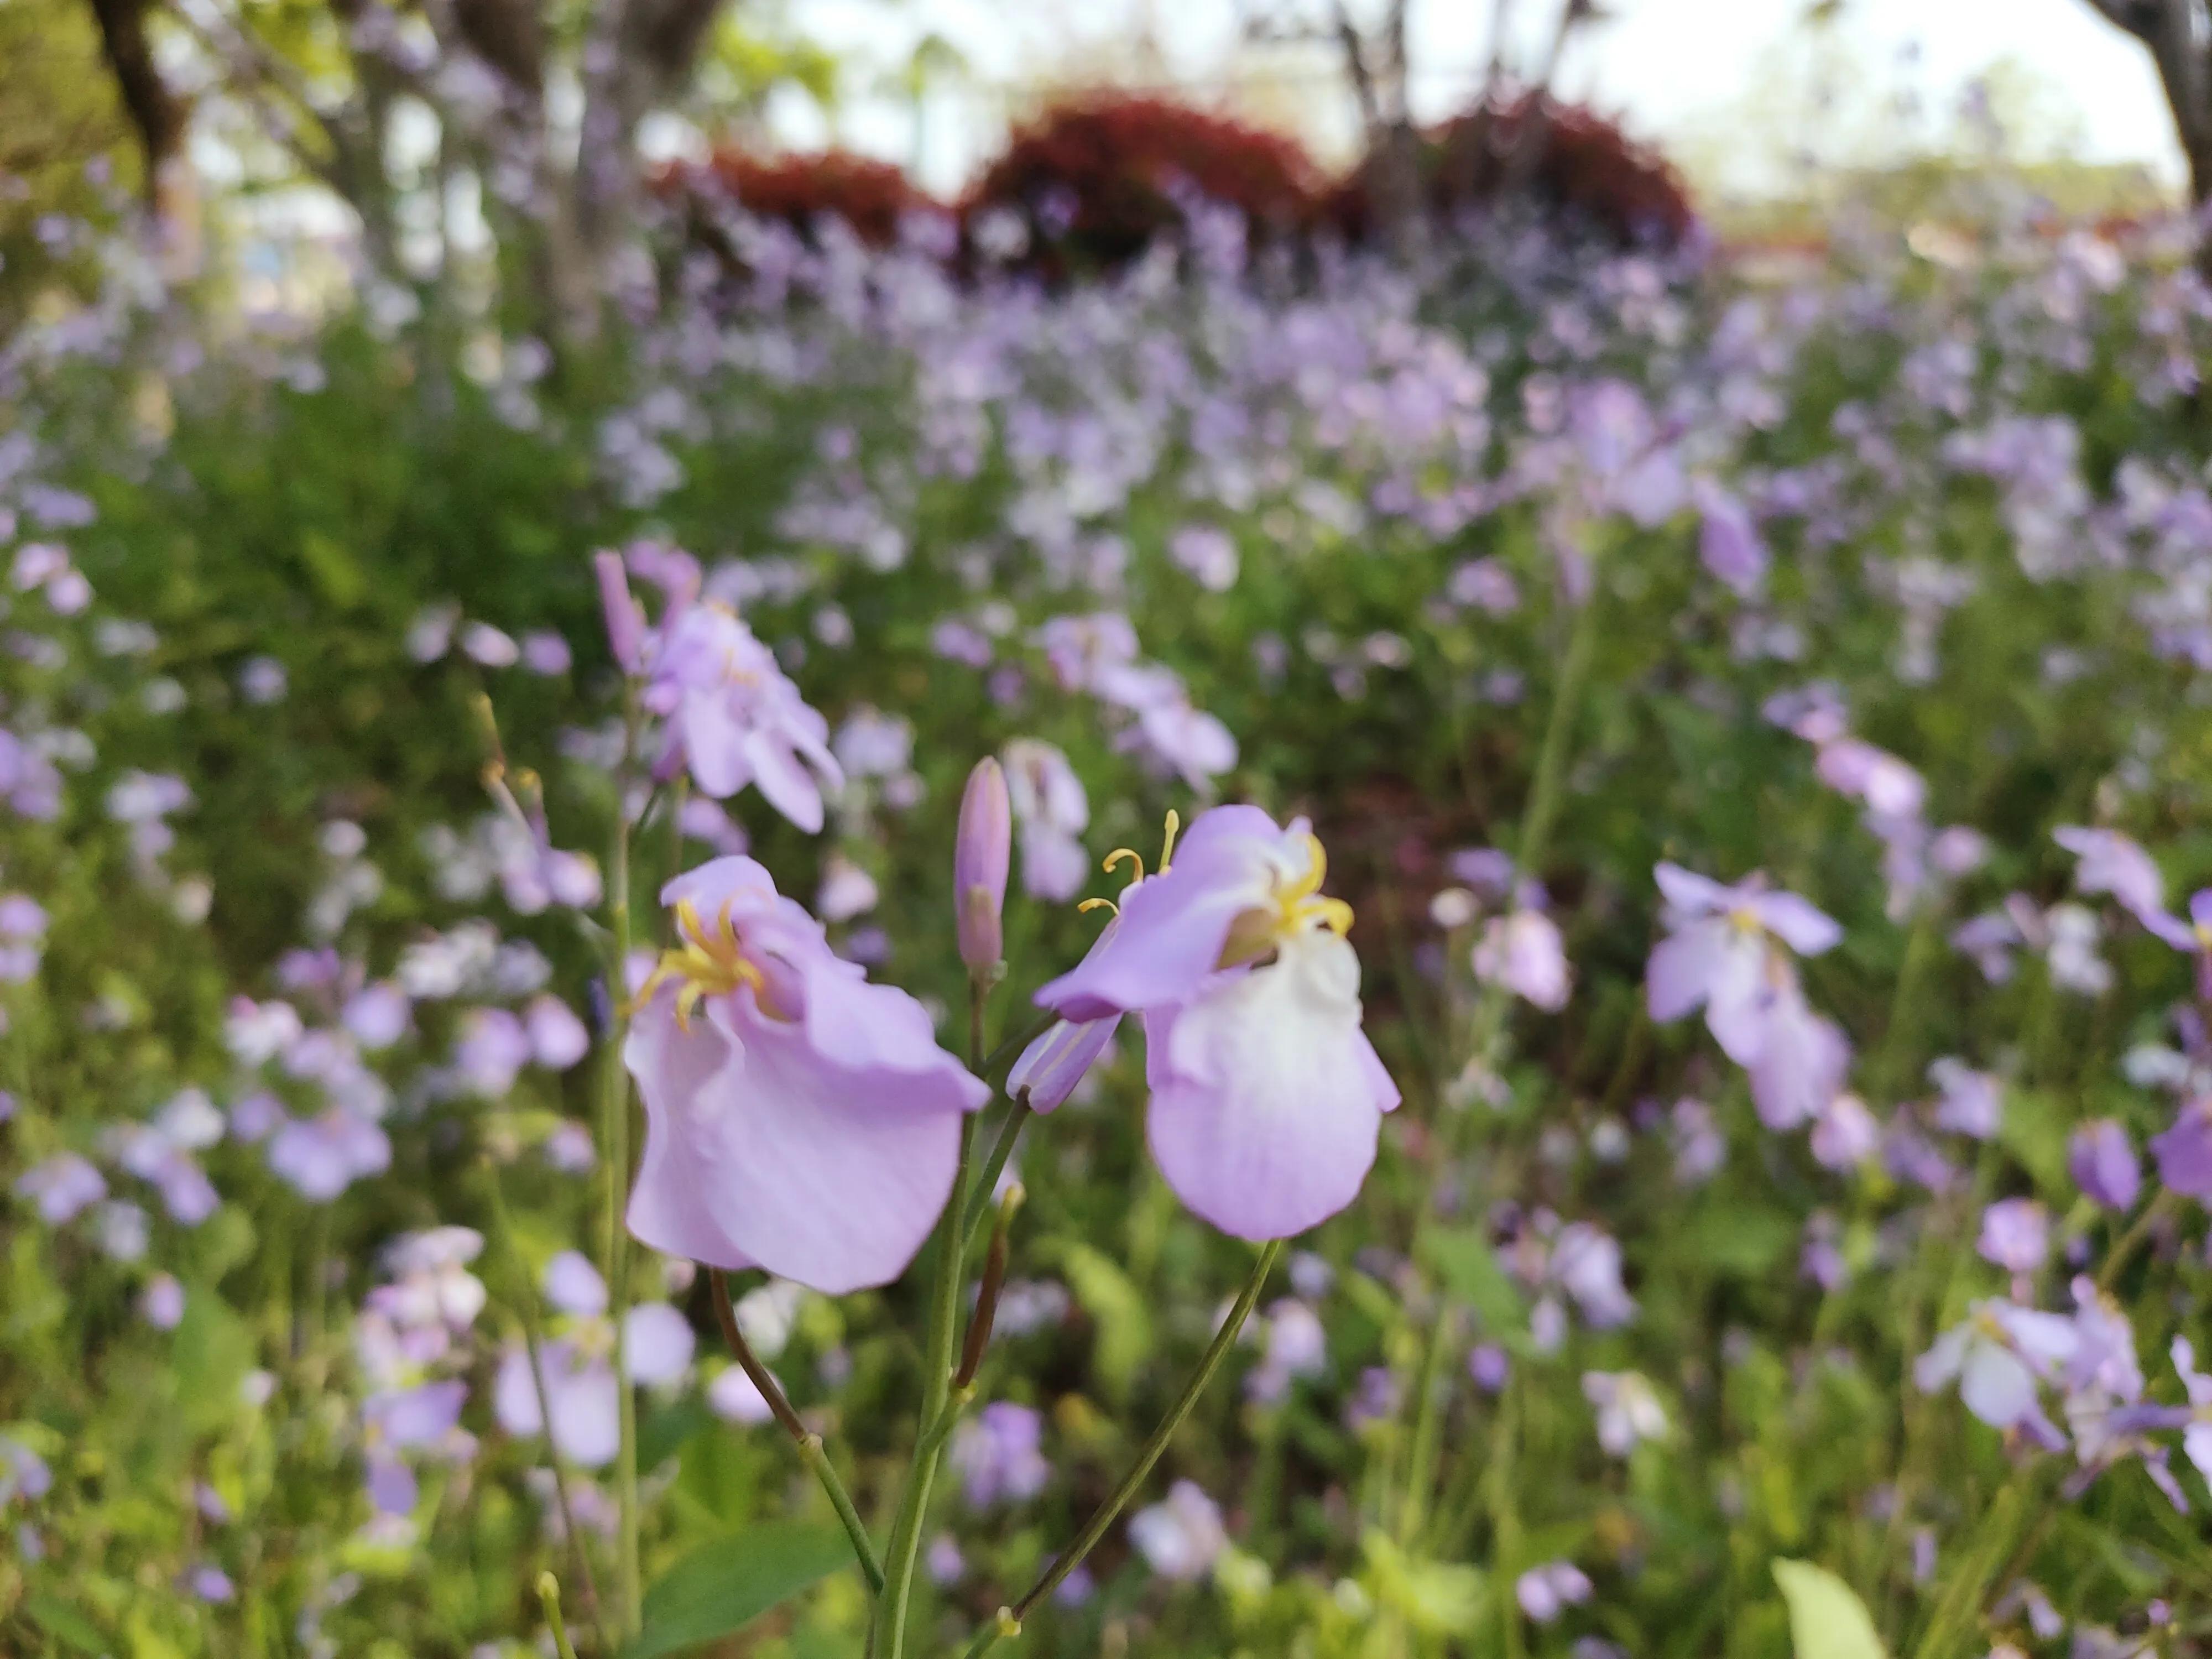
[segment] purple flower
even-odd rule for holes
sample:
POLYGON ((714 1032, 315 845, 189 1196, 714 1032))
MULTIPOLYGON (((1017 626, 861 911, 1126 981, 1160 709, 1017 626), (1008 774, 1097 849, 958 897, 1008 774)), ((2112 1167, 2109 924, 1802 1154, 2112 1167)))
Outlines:
POLYGON ((2100 1206, 2118 1212, 2131 1209, 2140 1191, 2142 1171, 2135 1149, 2126 1129, 2112 1119, 2101 1119, 2085 1124, 2074 1133, 2069 1146, 2069 1171, 2081 1190, 2100 1206))
POLYGON ((63 1225, 85 1209, 105 1198, 108 1189, 105 1179, 89 1162, 74 1152, 63 1152, 52 1156, 19 1176, 14 1187, 16 1196, 36 1204, 41 1220, 50 1226, 63 1225))
POLYGON ((1327 865, 1320 843, 1302 819, 1284 829, 1255 806, 1212 808, 1193 823, 1170 866, 1125 889, 1117 916, 1079 967, 1042 988, 1036 1000, 1074 1023, 1139 1011, 1146 1026, 1150 1147, 1168 1183, 1192 1210, 1226 1232, 1254 1239, 1290 1237, 1337 1212, 1354 1199, 1376 1153, 1382 1115, 1397 1105, 1399 1094, 1362 1031, 1358 959, 1343 937, 1352 917, 1341 901, 1320 897, 1327 865))
POLYGON ((157 1273, 149 1283, 140 1299, 141 1314, 154 1328, 165 1331, 174 1329, 181 1321, 185 1313, 185 1293, 182 1284, 171 1273, 157 1273))
POLYGON ((1510 1375, 1510 1358, 1504 1348, 1494 1343, 1483 1343, 1474 1346, 1468 1354, 1468 1369, 1471 1380, 1484 1392, 1495 1395, 1504 1388, 1510 1375))
POLYGON ((711 1409, 726 1420, 751 1427, 770 1421, 775 1413, 765 1395, 742 1367, 732 1364, 716 1375, 708 1385, 706 1395, 711 1409))
POLYGON ((2203 1203, 2212 1203, 2212 1095, 2184 1104, 2172 1127, 2148 1142, 2163 1186, 2203 1203))
POLYGON ((1472 969, 1480 981, 1497 983, 1541 1010, 1553 1012, 1565 1006, 1571 988, 1573 975, 1556 924, 1539 909, 1523 908, 1490 920, 1472 955, 1472 969))
POLYGON ((1139 1510, 1128 1521, 1129 1540, 1155 1573, 1171 1580, 1187 1582, 1200 1578, 1210 1569, 1227 1542, 1219 1508, 1204 1491, 1189 1480, 1177 1480, 1164 1500, 1139 1510))
POLYGON ((1571 1563, 1558 1559, 1523 1571, 1516 1583, 1516 1601, 1526 1616, 1538 1624, 1551 1624, 1567 1607, 1587 1602, 1594 1589, 1588 1577, 1571 1563))
POLYGON ((1626 1457, 1639 1442, 1660 1440, 1668 1433, 1668 1422, 1663 1408, 1646 1377, 1633 1370, 1616 1373, 1587 1371, 1582 1376, 1583 1392, 1597 1413, 1597 1434, 1601 1449, 1614 1457, 1626 1457))
POLYGON ((1079 837, 1089 823, 1088 799, 1083 786, 1062 751, 1048 743, 1024 738, 1007 744, 1003 757, 1012 812, 1021 830, 1022 877, 1024 890, 1031 897, 1058 902, 1071 899, 1080 888, 1088 872, 1088 860, 1079 837))
POLYGON ((495 1101, 510 1091, 521 1067, 530 1058, 531 1042, 520 1020, 507 1009, 482 1008, 471 1011, 465 1018, 453 1061, 458 1073, 473 1092, 495 1101))
POLYGON ((412 1006, 405 993, 389 981, 377 981, 363 987, 347 1000, 341 1014, 341 1022, 363 1048, 374 1051, 391 1047, 404 1036, 409 1028, 412 1006))
POLYGON ((987 756, 972 769, 961 802, 954 860, 954 892, 959 955, 971 974, 987 973, 998 966, 1003 955, 1002 913, 1010 863, 1012 809, 1006 775, 996 759, 987 756))
POLYGON ((2157 921, 2163 918, 2163 876, 2148 854, 2131 839, 2112 830, 2063 826, 2052 832, 2055 842, 2076 856, 2075 888, 2081 895, 2109 894, 2147 927, 2157 931, 2157 921))
POLYGON ((2042 1410, 2038 1387, 2074 1358, 2081 1340, 2073 1322, 2060 1316, 2024 1309, 2001 1298, 1975 1303, 1968 1319, 1945 1334, 1914 1363, 1913 1379, 1923 1393, 1931 1393, 1955 1381, 1963 1403, 1976 1418, 2002 1431, 2021 1429, 2049 1449, 2063 1445, 2063 1439, 2042 1410))
POLYGON ((645 625, 643 612, 631 592, 623 559, 619 553, 603 550, 592 556, 612 657, 625 675, 635 676, 642 667, 645 625))
POLYGON ((1304 1302, 1286 1297, 1274 1304, 1267 1316, 1261 1361, 1244 1379, 1247 1396, 1262 1404, 1277 1404, 1286 1399, 1296 1379, 1317 1376, 1326 1368, 1328 1336, 1319 1316, 1304 1302))
POLYGON ((1042 1419, 1035 1409, 1011 1402, 997 1401, 985 1406, 975 1418, 961 1425, 950 1452, 951 1465, 962 1478, 964 1499, 971 1509, 982 1510, 1000 1503, 1022 1503, 1037 1495, 1050 1477, 1050 1467, 1042 1455, 1042 1419))
POLYGON ((269 1140, 267 1156, 270 1169, 302 1196, 313 1202, 325 1202, 337 1196, 356 1180, 383 1172, 391 1164, 391 1145, 382 1128, 343 1107, 332 1106, 314 1118, 288 1121, 269 1140))
POLYGON ((1597 1226, 1577 1221, 1561 1228, 1553 1245, 1548 1276, 1571 1297, 1585 1321, 1595 1329, 1613 1328, 1631 1322, 1638 1308, 1622 1283, 1623 1258, 1620 1243, 1597 1226))
POLYGON ((1027 1091, 1031 1110, 1047 1114, 1067 1100, 1111 1042, 1120 1024, 1119 1014, 1100 1019, 1081 1022, 1057 1021, 1028 1045, 1009 1072, 1006 1085, 1009 1094, 1018 1096, 1027 1091))
POLYGON ((1729 887, 1663 861, 1654 872, 1666 902, 1664 919, 1670 933, 1654 951, 1647 968, 1647 993, 1652 1017, 1663 1023, 1683 1018, 1703 1006, 1712 1036, 1738 1065, 1752 1066, 1762 1048, 1775 990, 1774 964, 1788 965, 1769 942, 1775 939, 1802 955, 1816 955, 1832 947, 1842 937, 1839 926, 1798 895, 1769 890, 1757 879, 1729 887))
POLYGON ((1881 1145, 1881 1127, 1862 1099, 1852 1094, 1835 1093, 1816 1112, 1809 1145, 1816 1160, 1826 1168, 1841 1171, 1852 1169, 1873 1158, 1881 1145))
POLYGON ((2044 1206, 2030 1198, 2008 1198, 1990 1204, 1984 1212, 1977 1249, 1983 1258, 2015 1275, 2032 1274, 2039 1270, 2047 1258, 2050 1246, 2050 1217, 2044 1206))
POLYGON ((1741 598, 1751 598, 1760 589, 1768 563, 1768 552, 1748 514, 1736 496, 1712 482, 1700 479, 1694 487, 1694 498, 1701 517, 1699 552, 1704 568, 1741 598))
POLYGON ((1786 1129, 1815 1117, 1831 1107, 1843 1085, 1851 1056, 1849 1043, 1835 1023, 1814 1013, 1805 1001, 1793 972, 1756 1006, 1755 1053, 1747 1064, 1753 1099, 1761 1121, 1771 1129, 1786 1129))
POLYGON ((649 711, 665 718, 666 735, 659 769, 665 776, 686 767, 702 793, 722 800, 752 783, 785 817, 811 834, 823 823, 823 788, 842 788, 844 775, 828 745, 828 721, 805 702, 770 653, 731 611, 710 604, 690 604, 665 619, 653 658, 644 702, 649 711))
POLYGON ((820 924, 775 890, 767 871, 749 858, 722 857, 670 882, 661 896, 676 911, 682 945, 667 952, 643 990, 624 1054, 647 1107, 646 1146, 628 1212, 631 1231, 651 1247, 728 1269, 757 1266, 831 1294, 890 1282, 902 1273, 945 1206, 957 1163, 960 1114, 982 1106, 990 1092, 936 1044, 927 1010, 900 989, 867 983, 861 969, 831 953, 820 924))
POLYGON ((2002 1114, 2001 1083, 1994 1073, 1974 1070, 1954 1057, 1942 1057, 1930 1063, 1926 1075, 1940 1091, 1935 1121, 1939 1127, 1979 1139, 1990 1139, 1999 1132, 2002 1114))
POLYGON ((590 1036, 582 1021, 565 1001, 548 993, 534 998, 524 1011, 523 1025, 532 1060, 550 1070, 566 1071, 578 1063, 590 1049, 590 1036))
POLYGON ((2191 1410, 2191 1420, 2183 1435, 2183 1452, 2206 1479, 2212 1480, 2212 1377, 2194 1370, 2194 1348, 2187 1337, 2176 1336, 2170 1350, 2172 1360, 2184 1385, 2191 1410))

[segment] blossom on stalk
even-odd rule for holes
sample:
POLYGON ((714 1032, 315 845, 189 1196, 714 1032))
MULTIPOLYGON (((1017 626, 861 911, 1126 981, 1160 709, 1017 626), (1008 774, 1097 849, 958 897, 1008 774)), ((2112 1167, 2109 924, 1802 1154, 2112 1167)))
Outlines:
POLYGON ((2002 1431, 2021 1431, 2049 1449, 2062 1446, 2065 1440, 2042 1410, 2039 1387, 2074 1358, 2081 1341, 2074 1322, 2060 1316, 2023 1308, 2006 1299, 1990 1298, 1974 1304, 1966 1320, 1944 1334, 1914 1362, 1913 1378, 1922 1393, 1931 1393, 1955 1381, 1962 1401, 1975 1417, 2002 1431))
POLYGON ((2160 1179, 2164 1187, 2203 1203, 2212 1204, 2212 1096, 2203 1096, 2185 1104, 2169 1128, 2151 1139, 2148 1145, 2158 1167, 2160 1179))
MULTIPOLYGON (((1304 818, 1282 827, 1259 808, 1236 805, 1202 812, 1176 848, 1171 830, 1161 871, 1126 888, 1115 918, 1080 964, 1040 990, 1037 1001, 1076 1024, 1136 1012, 1145 1018, 1150 1099, 1147 1138, 1166 1181, 1191 1209, 1224 1231, 1251 1240, 1291 1237, 1341 1210, 1354 1199, 1376 1155, 1382 1115, 1397 1105, 1400 1096, 1361 1029, 1358 960, 1344 936, 1352 917, 1343 901, 1322 897, 1326 854, 1304 818)), ((1117 851, 1109 868, 1136 854, 1117 851)))
POLYGON ((2104 1208, 2122 1212, 2132 1207, 2140 1190, 2142 1172, 2127 1129, 2112 1119, 2100 1119, 2076 1128, 2069 1143, 2069 1172, 2083 1194, 2104 1208))
POLYGON ((969 1509, 984 1510, 1000 1503, 1022 1503, 1039 1494, 1049 1478, 1052 1468, 1042 1454, 1042 1419, 1036 1409, 1012 1402, 994 1401, 957 1430, 949 1455, 953 1469, 961 1476, 964 1499, 969 1509))
POLYGON ((1648 1380, 1636 1370, 1614 1373, 1588 1371, 1581 1378, 1584 1395, 1597 1413, 1597 1432, 1601 1447, 1612 1456, 1626 1457, 1639 1442, 1661 1440, 1668 1435, 1669 1425, 1664 1409, 1648 1380))
POLYGON ((1663 898, 1668 935, 1654 951, 1647 968, 1647 993, 1652 1018, 1663 1023, 1681 1018, 1703 1006, 1710 1030, 1732 1060, 1747 1066, 1755 1061, 1766 1039, 1766 1026, 1790 965, 1775 942, 1801 955, 1820 955, 1841 939, 1842 930, 1836 922, 1798 895, 1769 890, 1758 878, 1731 887, 1663 861, 1654 872, 1663 898))
POLYGON ((952 1188, 962 1113, 981 1108, 990 1091, 936 1044, 927 1012, 903 990, 868 983, 861 969, 832 953, 820 923, 776 890, 767 871, 748 857, 720 857, 668 883, 661 898, 676 911, 679 939, 641 989, 624 1054, 648 1117, 643 1155, 627 1214, 632 1233, 654 1249, 727 1269, 759 1267, 830 1294, 884 1284, 899 1276, 927 1234, 952 1188))
POLYGON ((1479 981, 1498 984, 1540 1010, 1555 1012, 1565 1006, 1572 988, 1573 970, 1567 959, 1558 926, 1539 908, 1522 908, 1490 920, 1472 952, 1472 969, 1479 981))
POLYGON ((665 736, 658 771, 665 777, 686 769, 703 795, 725 799, 751 784, 787 818, 810 834, 821 830, 824 817, 823 790, 842 788, 844 775, 828 744, 828 720, 807 703, 767 648, 728 608, 697 601, 671 609, 652 642, 643 702, 647 711, 665 720, 665 736))

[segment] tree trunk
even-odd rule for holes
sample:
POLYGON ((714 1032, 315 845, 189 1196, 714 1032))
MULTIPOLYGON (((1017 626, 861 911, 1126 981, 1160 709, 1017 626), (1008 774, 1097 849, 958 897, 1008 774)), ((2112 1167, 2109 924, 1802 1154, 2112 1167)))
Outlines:
POLYGON ((88 0, 100 32, 103 53, 114 79, 122 105, 139 143, 143 164, 143 188, 149 205, 157 205, 164 170, 179 152, 185 129, 186 111, 160 75, 145 29, 150 0, 88 0))

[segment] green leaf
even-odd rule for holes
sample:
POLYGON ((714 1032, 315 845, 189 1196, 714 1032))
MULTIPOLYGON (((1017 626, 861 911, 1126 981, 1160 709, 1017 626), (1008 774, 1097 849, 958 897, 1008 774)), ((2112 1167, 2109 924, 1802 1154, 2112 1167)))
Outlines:
POLYGON ((23 1609, 32 1622, 58 1641, 76 1650, 96 1656, 108 1653, 111 1644, 80 1612, 54 1596, 35 1593, 26 1601, 23 1609))
POLYGON ((186 1425, 198 1431, 215 1428, 232 1419, 241 1408, 241 1389, 256 1354, 251 1329, 211 1288, 196 1285, 188 1290, 184 1316, 177 1328, 172 1352, 180 1406, 186 1425))
POLYGON ((624 1659, 659 1659, 727 1636, 842 1566, 854 1565, 849 1541, 840 1528, 793 1522, 769 1522, 702 1547, 684 1558, 646 1592, 642 1635, 625 1651, 624 1659))
POLYGON ((640 1425, 638 1436, 638 1468, 647 1472, 656 1468, 677 1454, 692 1437, 718 1420, 704 1401, 690 1395, 647 1414, 640 1425))
POLYGON ((1491 1332, 1508 1332, 1518 1329, 1523 1322, 1522 1298, 1479 1229, 1463 1228, 1429 1234, 1425 1243, 1431 1262, 1455 1293, 1470 1303, 1491 1332))
POLYGON ((1884 1649, 1866 1608, 1855 1592, 1839 1577, 1820 1567, 1805 1561, 1777 1559, 1771 1570, 1789 1608, 1795 1659, 1886 1659, 1884 1649))
POLYGON ((361 602, 368 591, 368 580, 359 562, 342 543, 314 529, 303 532, 300 545, 301 559, 314 585, 332 605, 341 609, 351 609, 361 602))
POLYGON ((1697 1213, 1680 1231, 1681 1246, 1690 1257, 1720 1273, 1732 1276, 1754 1279, 1765 1277, 1776 1268, 1796 1243, 1800 1230, 1791 1219, 1772 1210, 1735 1205, 1710 1206, 1697 1213))

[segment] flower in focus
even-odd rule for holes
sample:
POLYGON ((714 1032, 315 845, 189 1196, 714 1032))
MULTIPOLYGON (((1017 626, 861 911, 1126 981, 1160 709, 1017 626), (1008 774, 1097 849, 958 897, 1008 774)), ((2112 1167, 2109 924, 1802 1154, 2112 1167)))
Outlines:
POLYGON ((747 857, 723 857, 670 881, 661 896, 677 913, 679 939, 643 987, 624 1054, 647 1112, 646 1146, 628 1210, 630 1231, 653 1249, 725 1268, 758 1267, 831 1294, 887 1283, 903 1272, 951 1191, 963 1113, 982 1106, 990 1091, 936 1044, 927 1012, 904 991, 867 982, 862 969, 831 952, 820 923, 776 890, 766 870, 747 857))
POLYGON ((1213 1565, 1227 1541, 1219 1507, 1200 1486, 1187 1479, 1175 1481, 1164 1500, 1139 1510, 1128 1522, 1129 1540, 1155 1573, 1174 1581, 1189 1582, 1202 1577, 1213 1565))
POLYGON ((1221 806, 1199 815, 1178 848, 1171 838, 1160 872, 1125 889, 1116 916, 1080 964, 1040 990, 1037 1002, 1076 1024, 1139 1012, 1146 1030, 1150 1148, 1169 1184, 1192 1210, 1224 1231, 1252 1240, 1290 1237, 1334 1214, 1353 1200, 1376 1153, 1382 1116, 1398 1104, 1399 1094, 1361 1029, 1358 960, 1344 936, 1352 918, 1343 901, 1321 897, 1326 856, 1304 819, 1283 828, 1255 806, 1221 806))

